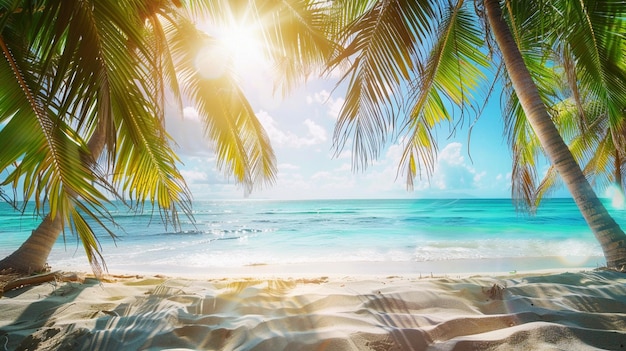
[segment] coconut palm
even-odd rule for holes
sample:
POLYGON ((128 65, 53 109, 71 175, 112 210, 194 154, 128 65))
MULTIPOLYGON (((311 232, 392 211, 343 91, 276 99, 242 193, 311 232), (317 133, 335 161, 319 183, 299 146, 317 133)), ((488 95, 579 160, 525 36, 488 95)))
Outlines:
MULTIPOLYGON (((179 213, 191 215, 191 195, 177 167, 178 160, 164 126, 166 97, 171 95, 181 111, 183 99, 191 99, 204 121, 206 137, 213 142, 219 167, 231 175, 248 190, 273 181, 276 169, 274 156, 268 139, 228 65, 218 76, 207 78, 196 69, 196 55, 202 47, 215 48, 219 42, 193 25, 198 16, 210 16, 212 20, 231 17, 240 7, 229 1, 191 1, 183 7, 180 1, 142 0, 121 1, 113 0, 40 0, 36 1, 0 1, 0 46, 4 59, 0 61, 0 139, 2 143, 0 158, 1 185, 12 188, 16 198, 32 202, 43 219, 41 224, 18 250, 0 262, 0 268, 28 272, 43 270, 51 247, 65 228, 78 235, 96 274, 105 268, 94 227, 99 226, 113 236, 113 221, 105 207, 113 197, 141 210, 146 203, 158 209, 164 222, 177 226, 179 213)), ((327 42, 318 8, 307 1, 295 1, 291 4, 256 0, 254 16, 264 19, 259 28, 272 46, 267 55, 282 64, 286 87, 294 84, 311 65, 321 62, 333 47, 327 42)))
MULTIPOLYGON (((344 49, 330 64, 331 68, 347 62, 348 68, 344 76, 348 84, 346 102, 338 120, 335 138, 337 148, 342 149, 350 139, 357 167, 362 167, 375 157, 391 136, 399 137, 405 148, 400 167, 410 187, 415 177, 432 171, 436 153, 434 127, 442 122, 460 123, 460 119, 481 109, 481 87, 494 85, 487 80, 488 72, 514 90, 517 102, 512 105, 518 117, 513 125, 522 136, 535 135, 543 151, 563 180, 592 231, 602 246, 608 266, 620 269, 626 267, 626 236, 600 202, 552 121, 542 94, 546 90, 541 86, 553 80, 545 77, 551 63, 544 58, 557 47, 565 47, 577 64, 579 80, 574 83, 581 91, 592 92, 598 101, 605 105, 610 119, 616 119, 620 112, 620 102, 624 100, 626 76, 623 63, 626 6, 623 2, 605 1, 531 1, 511 0, 441 1, 433 0, 411 1, 347 1, 336 1, 338 22, 347 24, 339 33, 344 49)), ((525 176, 523 169, 516 174, 525 176)))
MULTIPOLYGON (((624 120, 615 125, 611 125, 605 108, 597 101, 585 101, 580 108, 571 96, 553 105, 549 110, 552 118, 575 158, 582 168, 583 172, 596 188, 617 191, 623 195, 624 184, 626 180, 623 175, 626 166, 625 143, 626 131, 624 120)), ((544 166, 540 161, 543 155, 539 147, 538 141, 534 135, 526 135, 529 139, 519 137, 517 129, 513 128, 515 116, 507 116, 509 139, 517 165, 516 171, 525 170, 522 174, 514 174, 513 192, 515 197, 520 200, 520 204, 533 211, 538 207, 542 199, 561 184, 558 173, 554 166, 550 166, 540 180, 538 167, 544 166)))
MULTIPOLYGON (((624 113, 611 119, 607 105, 596 96, 581 90, 577 83, 580 79, 577 73, 576 62, 572 62, 569 54, 562 52, 553 54, 553 62, 559 62, 559 66, 553 66, 555 83, 542 85, 548 90, 544 95, 544 100, 551 101, 549 111, 556 125, 587 178, 599 189, 607 189, 611 187, 622 194, 626 180, 623 175, 626 164, 626 124, 624 113)), ((542 198, 560 184, 558 173, 552 165, 542 179, 538 179, 537 161, 542 155, 537 139, 532 133, 524 133, 530 129, 524 118, 515 112, 519 110, 513 91, 509 93, 509 102, 505 119, 507 123, 507 133, 514 157, 517 161, 513 178, 513 195, 522 201, 525 206, 532 210, 538 206, 542 198)))

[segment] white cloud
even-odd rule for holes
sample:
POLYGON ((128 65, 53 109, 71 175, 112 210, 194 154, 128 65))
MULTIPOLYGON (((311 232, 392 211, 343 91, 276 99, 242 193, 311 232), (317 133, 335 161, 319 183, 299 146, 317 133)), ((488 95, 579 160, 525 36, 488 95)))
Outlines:
POLYGON ((312 144, 319 144, 326 141, 327 139, 327 133, 325 129, 321 126, 317 124, 313 121, 307 118, 304 122, 308 129, 309 134, 313 138, 308 141, 312 144))
POLYGON ((307 136, 301 137, 290 131, 284 131, 279 128, 274 118, 264 111, 257 112, 257 117, 260 121, 268 134, 271 141, 274 145, 279 145, 297 148, 320 144, 327 140, 327 133, 325 129, 310 119, 306 119, 303 123, 307 129, 307 136))
MULTIPOLYGON (((454 142, 445 146, 438 154, 433 173, 429 178, 425 172, 423 165, 422 168, 422 173, 418 175, 414 181, 413 189, 416 193, 433 194, 436 192, 441 192, 450 193, 455 192, 462 193, 475 191, 484 187, 483 182, 487 175, 486 171, 477 171, 472 165, 467 163, 466 158, 463 154, 463 148, 461 143, 454 142)), ((404 151, 404 147, 401 140, 398 144, 394 144, 389 147, 383 159, 384 167, 377 175, 379 184, 390 183, 390 180, 394 180, 397 186, 405 187, 405 173, 398 174, 398 167, 404 151)))
POLYGON ((186 120, 191 121, 195 121, 200 122, 199 114, 195 108, 190 106, 188 106, 183 109, 183 118, 186 120))
POLYGON ((445 146, 443 150, 439 153, 437 162, 433 176, 434 183, 437 188, 443 190, 467 190, 475 188, 479 185, 479 181, 485 174, 479 173, 470 165, 467 164, 464 157, 461 153, 462 147, 462 143, 454 142, 445 146))
POLYGON ((311 179, 316 180, 322 180, 331 178, 332 175, 333 174, 327 171, 321 171, 316 173, 311 176, 311 179))
POLYGON ((299 170, 300 168, 300 166, 288 163, 282 163, 277 166, 279 170, 299 170))
POLYGON ((339 153, 340 154, 335 157, 338 159, 351 159, 352 157, 352 151, 348 149, 345 149, 339 153))
POLYGON ((394 144, 390 146, 385 154, 385 160, 387 160, 391 163, 397 165, 401 160, 402 156, 404 152, 404 146, 400 144, 394 144))
POLYGON ((451 165, 458 166, 463 165, 465 162, 464 158, 461 154, 462 146, 459 142, 455 142, 447 145, 440 153, 438 157, 438 162, 442 162, 447 165, 451 165))
POLYGON ((166 129, 176 144, 173 149, 179 154, 184 155, 204 155, 213 153, 212 149, 208 140, 204 134, 204 126, 200 119, 197 111, 192 107, 184 107, 182 118, 174 107, 168 107, 166 111, 166 129))
MULTIPOLYGON (((344 89, 333 90, 333 86, 315 81, 312 90, 297 90, 292 98, 285 101, 278 99, 260 98, 254 90, 251 95, 251 102, 272 143, 278 162, 278 172, 275 185, 255 191, 250 195, 254 198, 298 198, 407 197, 498 196, 507 196, 506 189, 510 187, 509 167, 503 168, 501 159, 494 160, 492 156, 498 150, 487 148, 489 162, 485 162, 480 158, 475 158, 476 164, 467 155, 467 149, 461 138, 443 141, 435 165, 434 172, 430 179, 424 174, 416 179, 413 192, 406 190, 405 174, 398 174, 398 168, 404 149, 402 140, 387 147, 366 169, 352 172, 352 141, 349 137, 344 148, 336 153, 332 143, 333 125, 345 101, 344 89)), ((210 198, 214 192, 223 197, 230 191, 233 197, 243 197, 243 191, 232 178, 215 169, 215 161, 207 162, 208 157, 213 155, 210 145, 203 137, 201 119, 193 108, 189 107, 183 111, 184 117, 167 118, 168 129, 181 146, 178 151, 183 157, 185 165, 182 169, 195 197, 201 193, 210 198), (190 155, 204 157, 191 160, 190 155)), ((264 94, 271 94, 272 89, 258 89, 264 94)))
POLYGON ((328 91, 324 90, 317 92, 312 95, 307 96, 307 100, 310 105, 313 101, 319 104, 323 104, 327 103, 331 95, 328 91))
POLYGON ((329 102, 329 106, 328 113, 333 119, 337 120, 339 116, 339 114, 345 102, 345 98, 339 97, 329 102))
POLYGON ((331 117, 336 120, 337 119, 345 101, 344 97, 332 97, 330 91, 322 90, 311 95, 307 95, 306 100, 307 104, 311 104, 316 103, 316 104, 325 105, 327 108, 327 114, 331 117))
POLYGON ((352 167, 351 163, 343 163, 342 165, 335 169, 336 171, 341 172, 350 172, 352 171, 352 167))
POLYGON ((200 183, 205 183, 209 178, 207 173, 205 172, 194 170, 183 170, 179 171, 187 183, 191 184, 200 183))
MULTIPOLYGON (((398 174, 398 166, 404 149, 402 145, 396 144, 390 146, 378 162, 372 165, 362 172, 353 172, 350 162, 338 161, 333 168, 324 168, 313 170, 309 174, 304 167, 292 172, 280 173, 277 183, 273 190, 256 196, 262 197, 266 194, 274 198, 293 198, 294 194, 304 198, 317 198, 356 197, 365 198, 388 197, 407 198, 422 197, 497 196, 502 193, 502 189, 507 181, 506 176, 503 172, 496 182, 496 176, 490 176, 487 170, 478 170, 469 162, 469 158, 464 155, 464 149, 461 143, 454 142, 445 146, 439 153, 433 174, 429 180, 425 175, 415 180, 414 191, 407 191, 404 174, 398 174)), ((293 164, 283 168, 288 169, 294 169, 293 164)))
POLYGON ((483 171, 479 173, 477 173, 475 174, 473 179, 475 183, 479 183, 481 180, 486 174, 486 173, 487 172, 483 171))

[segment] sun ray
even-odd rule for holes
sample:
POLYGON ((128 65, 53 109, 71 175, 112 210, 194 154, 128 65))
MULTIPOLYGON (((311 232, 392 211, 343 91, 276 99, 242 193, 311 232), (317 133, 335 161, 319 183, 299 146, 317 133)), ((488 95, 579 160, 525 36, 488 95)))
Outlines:
POLYGON ((229 66, 241 79, 254 75, 260 71, 269 71, 270 64, 267 52, 269 51, 261 35, 262 30, 257 20, 248 16, 237 19, 232 16, 229 20, 205 26, 204 30, 217 41, 209 46, 203 47, 199 51, 196 63, 200 72, 210 78, 221 75, 229 66))

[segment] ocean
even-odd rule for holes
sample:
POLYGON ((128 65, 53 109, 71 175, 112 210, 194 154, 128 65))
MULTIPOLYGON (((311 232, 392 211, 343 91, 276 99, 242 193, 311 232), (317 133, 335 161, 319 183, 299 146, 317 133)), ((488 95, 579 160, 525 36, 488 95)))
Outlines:
MULTIPOLYGON (((243 272, 247 269, 257 269, 269 274, 277 267, 287 272, 297 272, 296 267, 330 273, 419 273, 476 270, 501 271, 522 269, 559 268, 571 266, 593 268, 604 264, 601 249, 571 199, 547 199, 534 216, 517 212, 510 199, 395 199, 391 200, 316 200, 294 201, 245 200, 221 201, 197 201, 193 204, 195 224, 185 217, 181 218, 181 229, 165 228, 158 213, 135 213, 120 205, 109 208, 119 227, 115 231, 119 237, 114 241, 103 231, 99 231, 99 239, 107 266, 111 272, 130 272, 218 274, 225 272, 243 272)), ((3 202, 0 206, 0 256, 5 257, 22 243, 39 221, 30 211, 20 215, 3 202)), ((59 239, 49 258, 49 263, 54 269, 90 271, 81 245, 69 231, 64 238, 59 239)), ((610 209, 612 216, 626 229, 626 211, 610 209)))

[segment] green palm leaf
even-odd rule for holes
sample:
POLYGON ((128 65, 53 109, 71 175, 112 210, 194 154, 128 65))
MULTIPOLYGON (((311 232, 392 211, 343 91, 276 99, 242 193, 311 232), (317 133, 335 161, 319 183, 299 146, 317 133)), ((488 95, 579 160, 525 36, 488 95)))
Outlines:
POLYGON ((375 159, 387 139, 388 133, 395 128, 398 108, 402 99, 399 89, 402 83, 411 79, 413 72, 423 70, 419 65, 419 58, 426 56, 422 48, 436 30, 431 18, 437 13, 430 1, 385 1, 383 2, 367 2, 368 7, 358 6, 347 6, 345 11, 338 13, 345 18, 336 19, 341 22, 347 22, 354 19, 339 35, 340 41, 344 47, 341 53, 329 63, 329 69, 336 69, 349 60, 349 67, 342 80, 348 83, 346 98, 337 123, 334 137, 335 145, 338 150, 343 148, 350 137, 353 137, 352 145, 353 157, 356 168, 366 167, 370 159, 375 159))
POLYGON ((268 137, 240 89, 232 72, 228 68, 218 77, 206 77, 196 68, 196 59, 200 50, 220 50, 218 41, 199 31, 189 23, 180 22, 171 28, 170 39, 174 62, 181 76, 182 91, 194 100, 197 108, 204 120, 207 136, 214 144, 219 167, 223 168, 250 191, 254 185, 261 185, 265 182, 273 182, 276 168, 274 155, 268 137))
MULTIPOLYGON (((16 140, 12 147, 0 155, 0 171, 14 167, 4 182, 17 185, 20 180, 24 183, 24 200, 34 199, 41 211, 44 198, 49 203, 51 216, 62 215, 67 225, 80 236, 95 272, 100 272, 101 258, 93 230, 87 217, 104 226, 101 218, 109 218, 101 209, 106 198, 101 189, 116 195, 114 188, 93 161, 103 150, 108 152, 108 165, 116 164, 112 183, 118 184, 125 178, 123 189, 141 203, 147 199, 165 210, 169 220, 176 222, 177 205, 189 212, 189 195, 175 166, 176 159, 164 136, 164 130, 159 118, 157 103, 149 98, 155 87, 149 78, 149 73, 154 71, 150 47, 144 44, 141 17, 143 2, 100 2, 93 4, 81 1, 46 1, 45 8, 32 14, 33 21, 26 41, 19 42, 11 49, 5 50, 8 64, 0 67, 0 74, 7 77, 11 73, 21 79, 12 79, 20 86, 3 90, 0 99, 1 116, 9 121, 0 131, 4 140, 16 140)), ((5 27, 3 38, 11 38, 13 28, 5 27)))
POLYGON ((411 107, 410 117, 406 127, 410 134, 400 165, 406 175, 407 184, 411 188, 415 177, 419 175, 423 165, 428 176, 434 170, 436 145, 432 130, 437 125, 444 121, 452 122, 452 117, 449 111, 450 106, 455 106, 463 111, 474 98, 473 94, 485 79, 485 74, 480 70, 489 66, 486 56, 479 49, 482 43, 480 32, 476 25, 477 21, 463 6, 463 2, 458 2, 456 7, 447 9, 440 25, 437 40, 418 77, 411 92, 409 103, 411 107))
MULTIPOLYGON (((554 26, 550 21, 556 17, 545 15, 555 8, 540 2, 531 2, 525 3, 512 1, 507 3, 507 11, 504 13, 515 36, 518 47, 538 89, 542 99, 547 106, 552 106, 559 99, 555 91, 555 80, 560 81, 553 68, 553 52, 546 42, 547 31, 554 26)), ((512 158, 511 193, 516 205, 521 209, 534 212, 538 203, 536 190, 539 186, 540 180, 538 170, 543 158, 543 151, 537 138, 522 109, 516 93, 509 81, 507 76, 503 76, 503 85, 505 89, 504 116, 505 132, 512 152, 512 158)))
POLYGON ((623 115, 623 109, 626 99, 626 70, 624 70, 623 60, 625 52, 623 43, 626 30, 626 3, 613 1, 558 1, 554 3, 563 15, 562 28, 558 28, 558 33, 567 33, 562 40, 566 42, 576 63, 576 81, 606 105, 612 124, 623 115))
MULTIPOLYGON (((608 146, 622 143, 614 138, 620 136, 620 132, 607 134, 606 130, 619 126, 624 117, 624 85, 626 81, 624 73, 624 4, 608 1, 584 1, 578 2, 560 1, 543 4, 531 2, 510 1, 508 16, 514 33, 521 33, 517 40, 526 62, 534 76, 545 104, 553 106, 552 113, 565 140, 570 142, 569 146, 587 176, 597 180, 597 184, 609 184, 607 176, 612 169, 623 167, 610 164, 608 156, 616 154, 608 146), (598 118, 603 116, 611 123, 599 123, 598 118)), ((559 184, 556 172, 551 168, 541 182, 536 178, 536 170, 533 177, 528 176, 530 168, 537 167, 537 159, 541 154, 538 143, 520 110, 513 92, 511 92, 506 122, 507 134, 514 153, 513 184, 513 197, 524 198, 529 208, 534 208, 550 189, 559 184)))
POLYGON ((204 18, 219 25, 243 25, 252 26, 263 42, 262 47, 267 58, 274 63, 274 72, 277 78, 275 90, 281 90, 283 96, 305 80, 311 75, 319 73, 323 70, 328 59, 337 51, 337 47, 329 38, 334 25, 329 16, 330 5, 327 1, 313 0, 219 0, 215 1, 190 1, 189 8, 196 18, 204 18))

